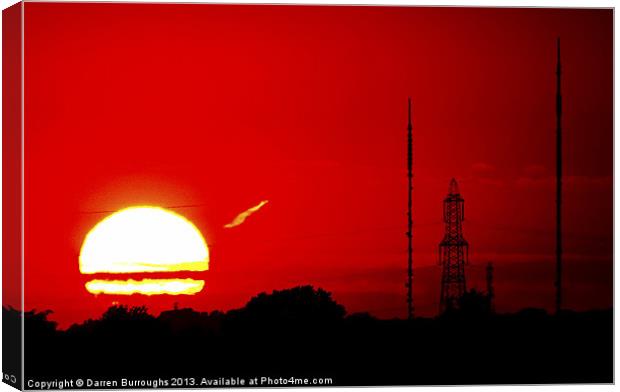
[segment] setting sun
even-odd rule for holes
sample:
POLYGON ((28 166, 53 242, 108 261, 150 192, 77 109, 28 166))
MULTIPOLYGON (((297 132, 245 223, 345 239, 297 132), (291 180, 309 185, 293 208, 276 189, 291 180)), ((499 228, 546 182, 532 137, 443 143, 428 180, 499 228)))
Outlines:
POLYGON ((85 284, 88 291, 94 294, 105 294, 128 295, 138 293, 146 295, 169 294, 169 295, 182 294, 194 294, 201 291, 204 286, 204 281, 200 280, 186 279, 146 279, 139 281, 130 279, 125 281, 117 280, 92 280, 85 284))
MULTIPOLYGON (((199 230, 183 216, 159 207, 140 206, 131 207, 118 211, 102 220, 87 234, 82 246, 79 258, 79 265, 81 274, 96 274, 101 273, 110 274, 190 271, 206 271, 209 266, 209 254, 207 245, 199 230)), ((87 290, 92 293, 128 295, 136 293, 149 295, 156 294, 193 294, 202 290, 205 282, 188 279, 172 279, 116 280, 105 280, 97 279, 86 283, 87 290)))

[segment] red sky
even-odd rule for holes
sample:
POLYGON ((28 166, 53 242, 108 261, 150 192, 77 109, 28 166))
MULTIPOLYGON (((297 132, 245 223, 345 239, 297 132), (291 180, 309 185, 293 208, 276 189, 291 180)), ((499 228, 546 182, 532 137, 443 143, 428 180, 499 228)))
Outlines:
POLYGON ((351 311, 368 311, 380 317, 405 316, 406 242, 406 101, 411 95, 414 107, 414 221, 415 304, 419 315, 435 315, 439 296, 437 245, 442 235, 441 210, 450 177, 458 179, 465 202, 465 236, 471 244, 467 286, 484 288, 484 264, 495 262, 497 310, 511 311, 530 306, 551 308, 553 304, 555 39, 562 38, 565 145, 565 305, 578 310, 612 305, 612 17, 611 10, 581 10, 267 6, 25 3, 25 308, 54 309, 53 317, 64 327, 100 313, 114 301, 147 304, 155 313, 176 303, 202 310, 239 308, 255 293, 305 284, 324 287, 351 311), (165 206, 200 205, 176 210, 198 225, 213 252, 204 292, 194 296, 164 297, 96 297, 86 292, 78 268, 78 254, 85 235, 105 214, 95 213, 140 204, 165 206), (266 198, 271 202, 234 230, 221 227, 238 213, 266 198))

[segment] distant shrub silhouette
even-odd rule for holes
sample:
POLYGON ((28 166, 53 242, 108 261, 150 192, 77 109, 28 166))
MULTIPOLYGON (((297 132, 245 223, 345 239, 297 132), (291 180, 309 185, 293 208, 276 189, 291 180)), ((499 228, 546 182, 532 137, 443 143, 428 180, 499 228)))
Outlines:
POLYGON ((350 314, 345 319, 349 322, 373 322, 377 320, 374 316, 367 312, 358 312, 350 314))
MULTIPOLYGON (((49 311, 24 313, 26 328, 25 343, 27 376, 64 377, 90 376, 103 377, 134 375, 154 377, 202 374, 209 377, 231 376, 254 377, 258 374, 283 374, 307 377, 334 375, 339 385, 527 383, 570 382, 613 382, 613 311, 566 312, 559 318, 534 309, 511 314, 490 313, 486 295, 474 290, 467 292, 454 310, 435 319, 425 318, 380 320, 367 313, 354 313, 347 316, 345 308, 334 300, 329 292, 309 285, 255 295, 243 308, 225 312, 202 312, 176 306, 155 316, 144 307, 111 306, 99 318, 74 325, 64 332, 48 319, 49 311), (444 372, 445 355, 459 355, 467 353, 467 361, 461 361, 448 372, 444 372), (414 353, 403 360, 403 352, 414 353)), ((22 313, 11 309, 3 309, 6 326, 12 326, 19 334, 22 313)), ((12 352, 19 352, 19 340, 15 340, 12 352)))
POLYGON ((515 314, 518 316, 523 318, 534 319, 542 319, 547 318, 548 314, 545 309, 533 308, 525 308, 520 310, 515 314))
POLYGON ((489 315, 491 312, 491 304, 487 294, 473 289, 468 291, 463 294, 459 301, 459 308, 461 312, 469 316, 480 316, 489 315))
POLYGON ((226 314, 216 311, 210 314, 207 312, 199 312, 189 308, 175 308, 175 309, 164 311, 158 316, 157 320, 167 327, 173 334, 197 335, 206 336, 211 335, 220 331, 222 322, 226 314))
POLYGON ((47 310, 39 312, 35 310, 24 312, 24 328, 26 335, 31 334, 38 336, 49 336, 53 335, 56 331, 57 323, 48 319, 48 316, 53 313, 51 310, 47 310))
POLYGON ((302 286, 279 291, 277 289, 270 294, 262 293, 254 297, 247 303, 245 307, 239 310, 237 314, 244 318, 249 318, 255 320, 268 320, 278 322, 314 322, 337 321, 343 319, 346 313, 345 308, 333 300, 330 293, 320 288, 315 290, 312 286, 302 286))
POLYGON ((456 302, 456 304, 450 302, 444 311, 440 316, 443 317, 456 317, 479 318, 489 316, 492 312, 491 302, 487 294, 474 289, 465 292, 456 302))
POLYGON ((145 340, 162 333, 162 326, 153 315, 149 314, 146 306, 130 307, 123 305, 113 305, 106 310, 99 319, 94 320, 90 319, 80 324, 74 324, 67 330, 67 334, 74 337, 78 337, 82 339, 91 339, 99 342, 104 345, 109 340, 126 341, 145 340))
POLYGON ((138 321, 153 320, 155 316, 153 316, 148 313, 148 309, 144 306, 134 307, 129 307, 122 305, 114 305, 109 308, 106 311, 102 316, 102 321, 138 321))

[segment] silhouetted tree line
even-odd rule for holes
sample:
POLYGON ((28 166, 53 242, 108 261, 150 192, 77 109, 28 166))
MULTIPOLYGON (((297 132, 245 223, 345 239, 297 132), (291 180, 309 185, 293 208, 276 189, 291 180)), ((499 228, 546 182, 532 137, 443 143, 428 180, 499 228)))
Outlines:
MULTIPOLYGON (((345 308, 333 300, 329 292, 308 286, 255 295, 243 308, 224 312, 199 312, 189 308, 175 308, 154 316, 144 307, 111 306, 100 318, 73 325, 65 331, 58 330, 56 324, 48 319, 49 312, 25 312, 25 360, 27 377, 95 377, 100 378, 130 376, 157 377, 261 377, 332 377, 336 385, 450 384, 584 382, 613 382, 613 334, 612 311, 568 312, 550 316, 543 310, 530 308, 514 314, 494 314, 485 295, 472 290, 462 297, 458 309, 450 309, 439 317, 408 320, 379 320, 366 313, 347 314, 345 308)), ((18 325, 21 317, 16 310, 3 308, 5 328, 18 325)))

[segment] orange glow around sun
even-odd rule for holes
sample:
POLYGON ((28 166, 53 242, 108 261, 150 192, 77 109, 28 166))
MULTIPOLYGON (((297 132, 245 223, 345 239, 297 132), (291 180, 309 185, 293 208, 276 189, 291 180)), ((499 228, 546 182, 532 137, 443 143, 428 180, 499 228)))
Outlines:
MULTIPOLYGON (((79 259, 79 266, 81 274, 93 274, 102 273, 109 274, 192 271, 206 271, 209 266, 209 253, 207 245, 199 230, 183 216, 159 207, 140 206, 127 208, 116 212, 99 222, 86 236, 81 249, 79 259)), ((92 294, 112 294, 121 295, 142 294, 146 295, 165 294, 171 295, 186 294, 195 294, 204 288, 204 280, 176 279, 111 280, 95 279, 86 283, 86 289, 92 294)))

